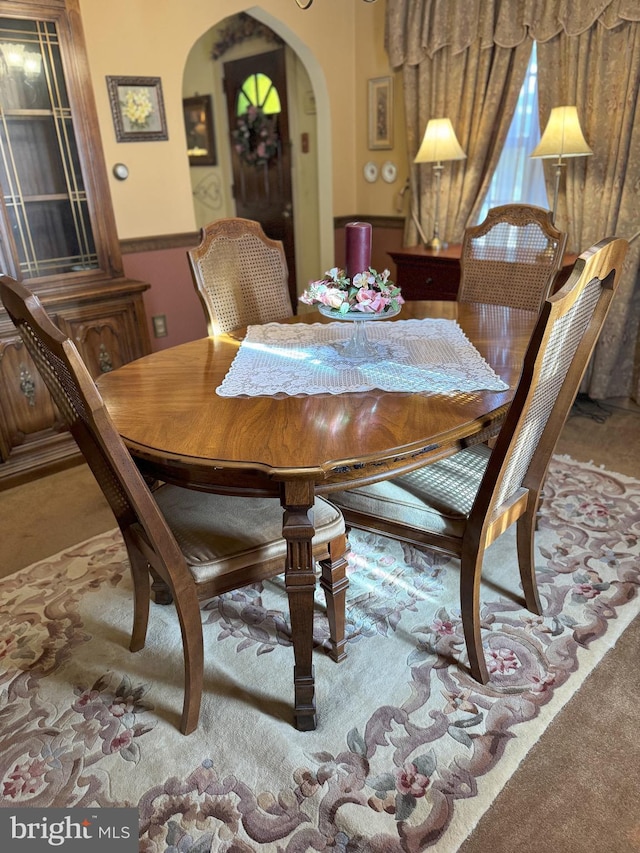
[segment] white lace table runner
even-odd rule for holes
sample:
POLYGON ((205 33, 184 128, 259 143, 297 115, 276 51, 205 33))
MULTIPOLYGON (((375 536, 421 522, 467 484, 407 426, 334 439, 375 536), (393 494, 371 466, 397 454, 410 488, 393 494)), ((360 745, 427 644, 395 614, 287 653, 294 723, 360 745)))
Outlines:
POLYGON ((501 391, 509 389, 475 348, 455 321, 442 319, 366 322, 366 336, 377 353, 374 359, 348 359, 340 350, 353 334, 352 323, 343 321, 326 324, 268 324, 250 327, 226 376, 215 392, 221 396, 268 396, 283 393, 289 395, 336 394, 367 391, 375 389, 405 392, 441 392, 489 390, 501 391))

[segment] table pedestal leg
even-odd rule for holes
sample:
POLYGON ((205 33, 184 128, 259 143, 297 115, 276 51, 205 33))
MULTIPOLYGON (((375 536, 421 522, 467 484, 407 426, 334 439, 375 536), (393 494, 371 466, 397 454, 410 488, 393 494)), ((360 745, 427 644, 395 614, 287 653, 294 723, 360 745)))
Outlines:
POLYGON ((312 665, 314 595, 316 582, 312 549, 312 540, 315 532, 312 520, 312 511, 314 500, 313 484, 302 482, 293 482, 283 484, 282 502, 284 509, 283 535, 287 543, 287 555, 285 581, 289 603, 295 664, 294 671, 295 713, 295 723, 298 730, 308 731, 316 728, 314 669, 312 665))

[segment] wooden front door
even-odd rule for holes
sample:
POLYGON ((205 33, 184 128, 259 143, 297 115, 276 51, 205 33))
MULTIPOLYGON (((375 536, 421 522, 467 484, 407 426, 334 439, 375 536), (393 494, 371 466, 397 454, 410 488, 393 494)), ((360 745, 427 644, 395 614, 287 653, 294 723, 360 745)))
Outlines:
POLYGON ((233 190, 237 216, 260 222, 267 236, 283 242, 289 271, 289 289, 294 310, 297 305, 293 211, 291 183, 291 150, 289 134, 285 60, 284 48, 253 56, 224 63, 224 80, 229 123, 233 170, 233 190))

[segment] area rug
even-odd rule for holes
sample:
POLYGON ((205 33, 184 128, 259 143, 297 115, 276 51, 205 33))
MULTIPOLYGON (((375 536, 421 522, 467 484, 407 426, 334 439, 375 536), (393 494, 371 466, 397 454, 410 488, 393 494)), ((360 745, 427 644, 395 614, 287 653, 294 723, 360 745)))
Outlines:
POLYGON ((336 665, 326 654, 328 628, 322 595, 318 594, 314 628, 318 723, 315 732, 297 732, 292 724, 293 664, 285 589, 278 579, 210 600, 201 607, 206 648, 205 690, 199 729, 187 738, 177 730, 182 700, 182 659, 174 607, 153 605, 146 648, 133 655, 127 650, 131 618, 131 589, 123 545, 117 531, 97 537, 4 579, 0 588, 1 637, 0 778, 2 807, 139 807, 141 851, 301 853, 307 851, 389 853, 457 850, 543 731, 639 611, 640 482, 564 457, 553 457, 537 534, 537 567, 545 616, 536 618, 521 606, 512 530, 490 548, 485 559, 482 614, 491 684, 478 686, 457 663, 464 657, 458 601, 457 561, 377 536, 352 531, 349 578, 347 659, 336 665))

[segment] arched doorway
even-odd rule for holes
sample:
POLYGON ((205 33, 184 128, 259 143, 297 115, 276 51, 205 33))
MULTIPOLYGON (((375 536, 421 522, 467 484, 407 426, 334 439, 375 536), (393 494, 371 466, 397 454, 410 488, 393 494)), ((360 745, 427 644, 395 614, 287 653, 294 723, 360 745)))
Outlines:
MULTIPOLYGON (((333 264, 333 219, 331 199, 331 166, 326 145, 320 145, 319 135, 327 135, 328 119, 322 124, 316 117, 316 92, 320 98, 322 110, 328 114, 328 103, 323 75, 314 57, 300 55, 309 52, 294 34, 283 30, 282 24, 264 12, 263 31, 238 40, 233 34, 234 21, 246 35, 246 14, 226 18, 206 32, 195 42, 188 56, 183 77, 183 98, 211 93, 213 107, 217 162, 214 166, 190 167, 196 227, 218 218, 238 215, 234 193, 231 127, 224 90, 223 76, 225 64, 272 51, 279 46, 284 49, 291 165, 290 169, 292 204, 291 219, 294 244, 291 251, 294 261, 291 267, 296 273, 298 293, 305 288, 308 281, 333 264), (312 82, 307 67, 314 66, 313 75, 322 79, 312 82), (212 58, 221 42, 225 50, 212 58), (272 33, 271 39, 264 37, 265 29, 272 33), (320 170, 326 174, 326 180, 320 181, 320 170)), ((255 8, 256 15, 263 12, 255 8)))

